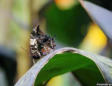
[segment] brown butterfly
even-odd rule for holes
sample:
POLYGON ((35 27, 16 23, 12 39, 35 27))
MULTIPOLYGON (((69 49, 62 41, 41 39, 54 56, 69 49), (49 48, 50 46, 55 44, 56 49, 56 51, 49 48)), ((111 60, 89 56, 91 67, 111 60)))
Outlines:
POLYGON ((56 45, 54 39, 55 38, 53 38, 48 35, 44 33, 40 30, 39 25, 37 27, 33 28, 33 31, 31 32, 30 43, 30 47, 31 55, 34 59, 38 59, 48 54, 54 50, 56 45))

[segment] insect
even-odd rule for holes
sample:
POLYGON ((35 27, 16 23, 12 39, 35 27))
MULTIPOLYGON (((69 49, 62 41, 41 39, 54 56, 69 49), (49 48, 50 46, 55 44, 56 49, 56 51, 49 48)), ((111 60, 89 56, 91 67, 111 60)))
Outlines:
POLYGON ((56 45, 54 39, 55 38, 53 38, 48 35, 44 33, 40 30, 39 25, 37 27, 33 28, 33 31, 31 32, 30 39, 30 45, 31 57, 32 55, 33 59, 37 59, 41 58, 46 55, 53 51, 54 50, 56 45))

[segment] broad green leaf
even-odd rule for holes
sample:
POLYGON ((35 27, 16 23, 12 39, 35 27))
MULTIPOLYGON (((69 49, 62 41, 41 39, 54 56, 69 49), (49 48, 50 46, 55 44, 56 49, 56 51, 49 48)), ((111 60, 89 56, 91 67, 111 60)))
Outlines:
POLYGON ((69 48, 69 47, 67 48, 62 48, 55 51, 46 56, 41 59, 25 74, 15 85, 16 86, 33 86, 31 85, 38 86, 42 86, 45 82, 46 84, 48 80, 57 75, 64 74, 62 73, 70 72, 72 71, 73 73, 81 83, 82 85, 87 86, 94 86, 98 83, 112 83, 112 61, 109 59, 108 58, 97 55, 92 54, 87 52, 85 52, 81 50, 73 48, 69 48))
POLYGON ((98 24, 107 36, 111 39, 112 39, 112 28, 111 30, 112 26, 112 12, 104 8, 99 6, 87 1, 80 0, 80 1, 82 5, 88 13, 90 16, 95 22, 96 23, 98 24))
POLYGON ((72 46, 76 46, 77 47, 80 43, 84 37, 86 33, 87 27, 90 22, 90 20, 88 16, 84 10, 79 3, 75 4, 75 5, 72 9, 64 10, 65 11, 58 9, 58 8, 55 3, 52 3, 44 13, 46 19, 47 27, 48 32, 53 36, 56 36, 56 40, 57 40, 62 43, 66 45, 72 46))

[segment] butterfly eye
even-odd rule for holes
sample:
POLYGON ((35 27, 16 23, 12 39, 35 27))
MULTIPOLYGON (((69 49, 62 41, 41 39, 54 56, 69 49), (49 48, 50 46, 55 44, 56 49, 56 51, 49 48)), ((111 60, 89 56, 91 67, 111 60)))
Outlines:
POLYGON ((54 38, 52 38, 51 39, 54 43, 54 38))

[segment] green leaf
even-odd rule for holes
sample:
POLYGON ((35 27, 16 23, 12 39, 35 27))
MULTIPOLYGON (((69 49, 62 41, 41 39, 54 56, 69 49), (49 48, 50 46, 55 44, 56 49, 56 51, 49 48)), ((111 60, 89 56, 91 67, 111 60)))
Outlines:
POLYGON ((94 22, 98 24, 107 36, 111 39, 112 39, 112 28, 111 30, 112 26, 112 12, 104 8, 99 6, 87 1, 80 0, 80 1, 82 5, 88 13, 94 22))
POLYGON ((56 40, 57 40, 62 43, 66 45, 73 46, 77 47, 80 43, 84 37, 86 33, 88 24, 90 23, 90 20, 88 16, 84 10, 79 3, 75 4, 75 6, 71 9, 63 11, 63 10, 58 9, 55 3, 51 4, 53 5, 50 5, 48 9, 46 9, 46 11, 44 13, 46 20, 47 25, 47 29, 50 35, 51 34, 52 36, 56 36, 56 40))
POLYGON ((92 54, 87 52, 85 52, 81 50, 73 48, 69 48, 69 47, 67 48, 62 48, 55 51, 46 56, 41 59, 25 74, 15 85, 16 86, 33 86, 31 85, 37 86, 41 86, 45 83, 50 79, 55 76, 58 75, 68 72, 72 71, 73 73, 81 83, 82 85, 87 86, 94 86, 98 83, 112 83, 112 61, 109 59, 108 58, 97 55, 92 54))

